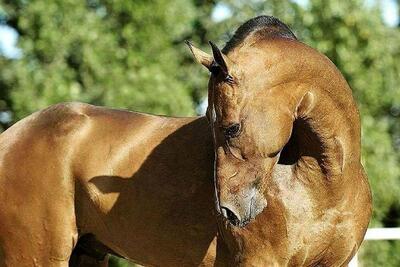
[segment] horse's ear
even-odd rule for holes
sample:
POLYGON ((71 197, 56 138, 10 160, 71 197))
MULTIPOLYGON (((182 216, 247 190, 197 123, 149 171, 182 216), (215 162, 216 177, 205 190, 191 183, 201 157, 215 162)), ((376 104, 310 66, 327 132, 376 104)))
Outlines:
POLYGON ((213 55, 214 60, 216 61, 213 63, 217 65, 215 67, 221 68, 220 69, 224 74, 228 74, 227 58, 224 56, 220 50, 213 42, 209 41, 209 43, 212 49, 213 55))
POLYGON ((305 116, 310 112, 314 105, 314 94, 310 92, 306 92, 302 97, 296 106, 295 115, 296 118, 305 116))
POLYGON ((201 64, 210 70, 211 68, 211 66, 214 60, 212 56, 201 50, 195 47, 190 41, 186 40, 185 42, 188 46, 193 55, 197 62, 201 64))

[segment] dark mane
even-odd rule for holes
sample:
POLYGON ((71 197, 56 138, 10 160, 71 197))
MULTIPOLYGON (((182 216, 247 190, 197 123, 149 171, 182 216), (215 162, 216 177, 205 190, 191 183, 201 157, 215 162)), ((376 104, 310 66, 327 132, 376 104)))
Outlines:
POLYGON ((236 31, 233 36, 226 44, 222 51, 225 55, 229 52, 234 48, 244 41, 244 40, 249 34, 257 31, 261 37, 267 38, 272 37, 280 37, 292 39, 297 41, 297 38, 287 25, 282 22, 278 19, 272 16, 264 16, 266 15, 253 18, 249 20, 240 26, 236 31))

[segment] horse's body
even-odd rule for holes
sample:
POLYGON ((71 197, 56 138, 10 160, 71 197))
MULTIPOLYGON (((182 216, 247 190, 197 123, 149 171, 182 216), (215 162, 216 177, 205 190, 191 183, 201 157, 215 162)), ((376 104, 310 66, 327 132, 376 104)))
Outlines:
POLYGON ((102 108, 84 104, 73 103, 56 105, 27 117, 0 135, 0 266, 67 266, 72 251, 79 237, 88 233, 93 234, 97 240, 118 254, 149 266, 213 266, 215 257, 217 229, 213 212, 213 185, 212 180, 213 158, 211 135, 205 118, 170 118, 102 108))

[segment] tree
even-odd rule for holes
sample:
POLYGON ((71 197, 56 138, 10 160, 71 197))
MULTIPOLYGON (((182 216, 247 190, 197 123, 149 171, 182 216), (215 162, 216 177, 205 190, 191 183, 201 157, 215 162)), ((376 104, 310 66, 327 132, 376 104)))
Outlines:
POLYGON ((0 62, 2 70, 1 80, 2 92, 9 92, 8 99, 16 120, 21 118, 32 112, 57 102, 77 100, 97 104, 163 114, 186 115, 193 114, 195 102, 192 96, 191 81, 185 79, 187 73, 180 67, 186 57, 183 51, 183 37, 192 31, 192 25, 196 16, 195 8, 192 2, 181 0, 171 2, 165 0, 149 1, 108 1, 96 0, 80 1, 76 0, 54 1, 12 1, 2 0, 1 5, 5 22, 19 33, 19 46, 23 52, 21 58, 12 60, 3 58, 0 62))

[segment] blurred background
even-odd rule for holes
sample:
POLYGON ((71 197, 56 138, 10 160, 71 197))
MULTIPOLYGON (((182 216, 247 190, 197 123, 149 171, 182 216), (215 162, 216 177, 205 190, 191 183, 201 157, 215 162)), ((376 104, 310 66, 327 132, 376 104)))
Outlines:
MULTIPOLYGON (((275 15, 290 26, 301 40, 325 54, 337 65, 344 75, 352 88, 362 114, 363 163, 367 170, 373 190, 374 212, 370 227, 400 227, 400 24, 399 20, 400 0, 338 0, 334 1, 316 0, 228 0, 224 1, 212 0, 123 0, 0 0, 0 132, 28 114, 57 102, 68 101, 81 101, 94 104, 160 114, 183 116, 202 114, 206 106, 206 100, 208 73, 194 62, 182 40, 189 39, 206 51, 210 50, 206 42, 213 39, 221 48, 232 35, 234 30, 246 20, 260 14, 275 15)), ((400 241, 365 241, 359 255, 360 266, 400 266, 400 241)), ((112 266, 129 266, 120 260, 113 258, 112 266)))

